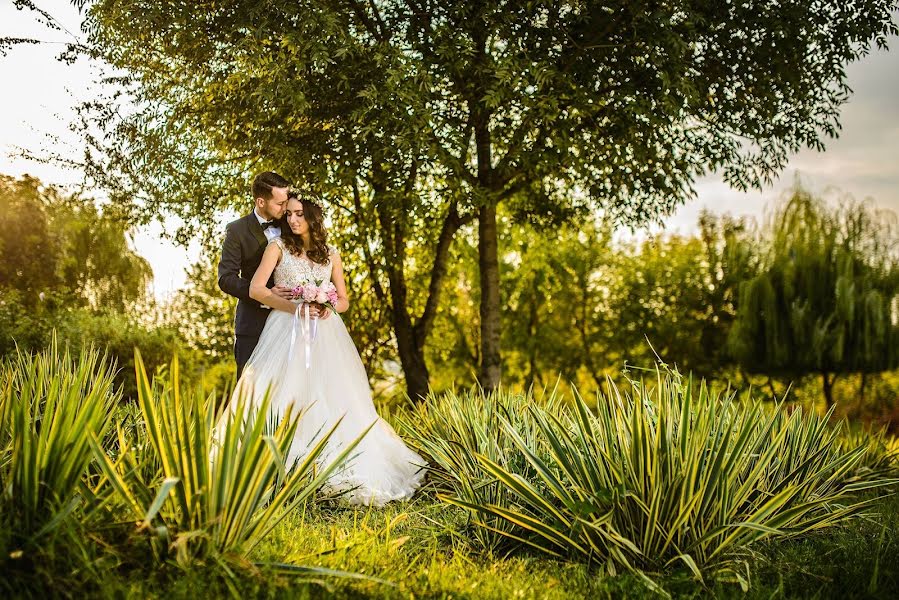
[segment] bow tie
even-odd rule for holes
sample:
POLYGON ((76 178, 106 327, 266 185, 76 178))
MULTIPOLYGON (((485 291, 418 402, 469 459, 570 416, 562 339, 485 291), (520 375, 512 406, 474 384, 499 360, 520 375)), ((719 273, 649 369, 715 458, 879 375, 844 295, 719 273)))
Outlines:
POLYGON ((273 220, 271 221, 259 223, 263 231, 270 227, 278 227, 278 223, 273 220))

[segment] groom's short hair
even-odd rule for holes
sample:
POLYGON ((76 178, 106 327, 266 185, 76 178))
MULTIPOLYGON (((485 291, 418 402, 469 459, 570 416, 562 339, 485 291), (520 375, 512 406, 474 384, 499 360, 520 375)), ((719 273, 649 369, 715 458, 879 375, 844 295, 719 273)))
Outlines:
POLYGON ((253 181, 252 188, 253 198, 262 198, 270 201, 273 195, 272 192, 273 188, 284 188, 289 187, 290 183, 285 178, 274 172, 264 172, 257 175, 253 181))

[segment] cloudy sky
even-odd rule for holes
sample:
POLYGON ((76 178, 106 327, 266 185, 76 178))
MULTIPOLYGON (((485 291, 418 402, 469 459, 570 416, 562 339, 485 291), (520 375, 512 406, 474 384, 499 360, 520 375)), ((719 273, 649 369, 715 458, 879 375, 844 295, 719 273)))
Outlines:
MULTIPOLYGON (((778 200, 792 183, 797 172, 811 189, 827 194, 849 193, 857 198, 871 198, 876 205, 899 212, 899 100, 899 40, 892 39, 893 53, 877 52, 848 67, 849 84, 855 92, 842 111, 840 139, 828 141, 825 153, 806 150, 795 155, 779 180, 766 190, 742 193, 729 189, 715 174, 702 179, 697 186, 698 197, 681 208, 665 222, 666 231, 688 232, 694 229, 699 212, 706 207, 714 211, 760 217, 766 206, 778 200)), ((16 176, 28 173, 48 182, 72 187, 82 179, 79 172, 18 158, 19 148, 39 155, 48 149, 77 158, 82 153, 77 138, 68 131, 74 105, 93 96, 96 72, 84 59, 71 66, 55 60, 70 36, 69 32, 52 32, 37 23, 28 11, 16 11, 11 0, 0 0, 0 36, 36 37, 49 43, 33 46, 21 46, 0 57, 0 78, 5 88, 0 100, 0 173, 16 176)), ((199 247, 180 248, 162 239, 160 225, 139 230, 134 239, 136 249, 150 260, 154 270, 156 295, 166 295, 184 284, 186 267, 197 258, 199 247)), ((73 35, 78 35, 80 19, 68 0, 36 0, 36 4, 56 16, 73 35)))

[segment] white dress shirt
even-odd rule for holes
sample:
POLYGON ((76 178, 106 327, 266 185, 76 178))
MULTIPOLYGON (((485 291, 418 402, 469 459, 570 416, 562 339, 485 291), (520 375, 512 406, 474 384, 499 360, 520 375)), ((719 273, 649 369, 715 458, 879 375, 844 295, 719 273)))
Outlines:
MULTIPOLYGON (((281 232, 280 228, 276 226, 271 226, 262 230, 269 242, 274 238, 280 236, 281 232)), ((259 215, 258 210, 254 207, 254 214, 261 225, 267 222, 264 218, 259 215)))

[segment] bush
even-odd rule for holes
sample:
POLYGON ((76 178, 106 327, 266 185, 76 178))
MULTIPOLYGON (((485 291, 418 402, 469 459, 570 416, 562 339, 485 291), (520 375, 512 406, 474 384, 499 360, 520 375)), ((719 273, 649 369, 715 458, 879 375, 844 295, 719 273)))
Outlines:
MULTIPOLYGON (((325 432, 300 461, 284 464, 302 413, 287 412, 280 420, 269 414, 268 400, 251 410, 240 397, 232 415, 216 424, 215 393, 204 395, 196 388, 183 389, 177 358, 166 372, 168 377, 149 379, 140 352, 135 352, 137 403, 120 403, 109 356, 91 348, 76 355, 59 348, 54 335, 50 348, 38 353, 20 353, 0 364, 0 572, 0 593, 47 590, 58 592, 57 578, 94 591, 101 585, 105 564, 150 571, 170 561, 188 569, 216 564, 227 580, 234 580, 236 565, 254 572, 248 554, 284 517, 307 500, 356 447, 354 441, 330 462, 322 464, 322 452, 332 432, 325 432)), ((312 571, 294 564, 283 567, 304 576, 312 571)), ((324 570, 315 577, 343 574, 324 570)))
MULTIPOLYGON (((524 454, 515 447, 511 431, 525 440, 529 447, 537 446, 538 427, 526 409, 532 405, 541 405, 550 413, 564 413, 567 405, 553 392, 536 398, 530 393, 516 393, 502 390, 485 395, 476 389, 459 395, 454 392, 431 395, 408 412, 396 415, 398 428, 421 455, 428 457, 430 477, 441 493, 474 504, 507 505, 510 501, 509 490, 483 469, 477 457, 484 457, 520 475, 535 476, 524 454), (511 429, 504 428, 502 423, 511 423, 511 429)), ((480 549, 495 551, 507 546, 508 536, 516 529, 495 516, 483 513, 472 513, 471 538, 480 549)))
POLYGON ((0 527, 11 534, 7 542, 15 548, 32 548, 66 524, 77 508, 92 499, 86 496, 85 480, 92 456, 89 440, 91 435, 102 437, 111 423, 112 408, 119 396, 113 391, 112 368, 107 356, 92 350, 73 357, 66 348, 61 351, 54 336, 48 351, 35 354, 20 352, 13 358, 0 364, 0 497, 0 527))
POLYGON ((574 411, 559 410, 557 400, 540 405, 517 401, 515 410, 490 410, 495 399, 459 398, 451 394, 440 400, 431 399, 403 426, 436 465, 437 478, 454 491, 446 500, 470 511, 477 526, 558 557, 602 564, 607 570, 662 571, 681 563, 701 579, 707 575, 748 585, 747 565, 742 554, 760 539, 792 537, 837 524, 860 514, 870 501, 853 501, 854 492, 891 483, 863 467, 866 446, 846 447, 840 440, 840 427, 829 427, 827 417, 737 400, 733 394, 710 394, 706 386, 671 372, 660 374, 654 386, 632 381, 632 390, 623 392, 610 381, 605 392, 598 393, 595 412, 577 397, 574 411), (465 477, 446 477, 444 470, 463 472, 465 477), (449 441, 428 441, 429 434, 449 441))
POLYGON ((319 488, 356 446, 350 443, 329 465, 317 464, 337 422, 297 464, 284 463, 303 413, 293 413, 289 408, 278 422, 270 418, 268 397, 257 407, 248 407, 241 395, 233 412, 216 427, 215 394, 204 397, 197 390, 182 390, 178 362, 175 358, 166 381, 150 381, 139 352, 134 353, 138 402, 144 434, 139 433, 136 445, 121 429, 114 456, 104 450, 97 435, 90 440, 109 484, 97 488, 97 494, 105 494, 130 521, 138 521, 136 535, 149 537, 157 562, 174 558, 184 567, 204 559, 246 561, 248 552, 283 518, 319 488), (160 469, 149 477, 144 464, 160 465, 160 469))

